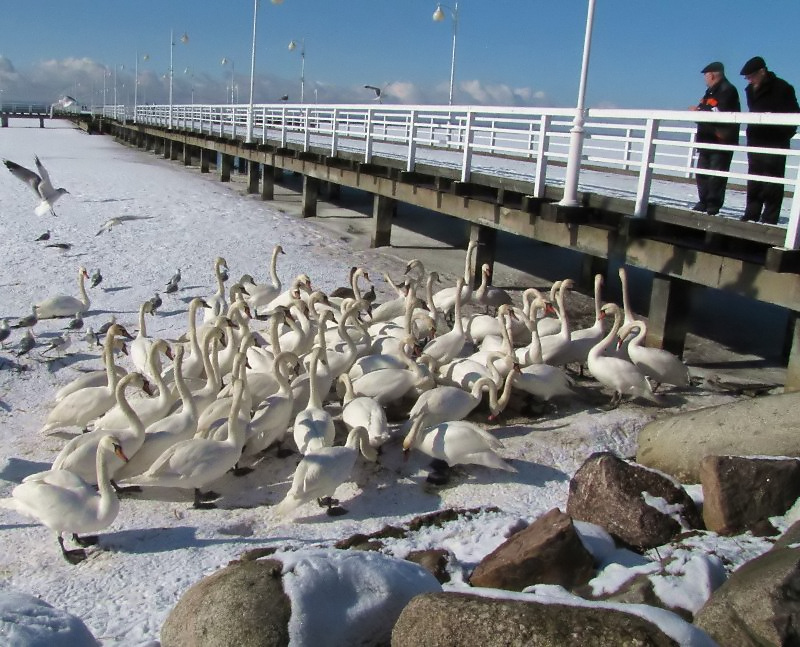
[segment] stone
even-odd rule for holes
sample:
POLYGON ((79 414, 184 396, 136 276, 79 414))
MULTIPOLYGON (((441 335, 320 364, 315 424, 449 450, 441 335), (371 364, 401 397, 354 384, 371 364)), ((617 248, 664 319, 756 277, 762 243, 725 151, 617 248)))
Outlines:
POLYGON ((800 549, 778 547, 746 563, 736 570, 722 586, 716 590, 695 617, 695 625, 703 629, 721 645, 735 645, 739 647, 761 647, 765 645, 799 645, 798 632, 800 613, 800 549))
POLYGON ((629 546, 639 549, 653 548, 669 542, 686 528, 703 528, 702 518, 693 501, 683 489, 668 476, 635 464, 629 463, 609 452, 599 452, 590 456, 578 470, 570 482, 567 514, 577 520, 586 521, 603 527, 616 539, 629 546))
POLYGON ((795 502, 800 494, 800 461, 793 459, 779 459, 725 456, 706 456, 700 464, 700 475, 703 488, 703 516, 707 529, 725 535, 739 534, 746 531, 757 531, 770 516, 782 516, 795 502))
POLYGON ((85 647, 97 647, 101 644, 92 634, 80 618, 60 609, 56 608, 32 595, 9 588, 3 588, 0 592, 0 641, 4 645, 12 646, 85 647))
POLYGON ((450 553, 442 549, 430 549, 424 550, 413 551, 406 555, 405 559, 421 566, 429 572, 441 583, 449 582, 451 578, 447 570, 450 553))
POLYGON ((796 521, 779 536, 771 550, 789 547, 794 544, 800 544, 800 521, 796 521))
POLYGON ((739 400, 730 403, 682 413, 652 421, 643 427, 639 434, 636 461, 641 464, 664 472, 684 483, 700 483, 700 463, 705 456, 711 455, 800 457, 800 438, 794 413, 800 404, 800 391, 739 400))
POLYGON ((266 559, 257 561, 235 562, 194 584, 182 597, 166 619, 161 631, 161 647, 285 647, 289 642, 288 626, 291 610, 289 598, 283 591, 281 573, 283 564, 278 560, 266 559))
POLYGON ((642 647, 675 646, 679 644, 667 636, 654 624, 639 617, 616 610, 594 606, 573 606, 566 604, 530 602, 514 599, 488 598, 462 593, 433 593, 416 596, 404 609, 393 629, 391 647, 474 647, 506 647, 510 645, 534 645, 538 647, 618 647, 622 645, 642 647))
POLYGON ((480 562, 470 577, 470 584, 474 586, 519 591, 535 584, 557 584, 569 589, 587 582, 593 577, 594 563, 592 556, 582 543, 570 517, 556 508, 551 510, 524 529, 514 534, 480 562))

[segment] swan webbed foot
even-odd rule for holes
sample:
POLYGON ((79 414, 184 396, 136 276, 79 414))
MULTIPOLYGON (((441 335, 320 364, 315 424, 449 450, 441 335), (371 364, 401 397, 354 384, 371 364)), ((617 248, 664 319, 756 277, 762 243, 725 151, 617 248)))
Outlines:
POLYGON ((83 547, 97 545, 99 540, 97 535, 91 535, 80 537, 75 533, 73 533, 72 538, 75 543, 83 547))
POLYGON ((280 446, 279 446, 276 452, 276 457, 281 458, 286 458, 295 453, 292 449, 280 446))
POLYGON ((447 462, 441 459, 433 458, 430 463, 430 466, 434 472, 448 472, 450 468, 447 462))
POLYGON ((235 476, 240 477, 250 473, 255 469, 251 467, 242 467, 238 465, 231 469, 231 473, 235 476))
POLYGON ((615 392, 612 397, 608 404, 602 409, 609 411, 616 409, 620 405, 622 398, 621 393, 615 392))
POLYGON ((134 485, 130 486, 119 486, 112 478, 111 482, 112 486, 117 494, 119 495, 142 492, 142 487, 134 485))
POLYGON ((331 507, 338 506, 340 500, 328 496, 326 497, 318 498, 317 500, 319 507, 326 507, 330 509, 331 507))
POLYGON ((67 550, 64 545, 63 537, 59 534, 58 537, 58 542, 60 546, 63 557, 71 564, 76 565, 84 561, 87 557, 86 551, 82 549, 67 550))
POLYGON ((213 509, 217 507, 213 502, 214 500, 219 498, 219 494, 213 491, 203 492, 196 488, 194 492, 194 498, 193 507, 196 509, 213 509))
POLYGON ((341 516, 347 514, 348 511, 344 508, 338 505, 329 507, 326 511, 327 516, 341 516))

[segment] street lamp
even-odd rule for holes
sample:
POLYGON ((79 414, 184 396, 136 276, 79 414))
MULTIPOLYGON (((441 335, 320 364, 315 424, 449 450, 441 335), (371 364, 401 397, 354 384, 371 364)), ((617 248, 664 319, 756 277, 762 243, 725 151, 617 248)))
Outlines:
POLYGON ((570 145, 565 178, 564 193, 560 205, 570 207, 578 206, 577 193, 584 135, 585 111, 585 97, 589 58, 590 54, 595 0, 589 0, 579 86, 576 110, 572 128, 570 132, 570 145))
MULTIPOLYGON (((174 41, 174 32, 171 28, 170 33, 170 55, 169 78, 169 100, 168 127, 170 130, 172 126, 173 106, 173 79, 174 75, 173 70, 173 58, 175 42, 174 41)), ((186 44, 190 40, 186 32, 180 38, 181 43, 186 44)))
POLYGON ((432 19, 437 22, 441 22, 445 19, 445 15, 443 8, 447 9, 450 13, 453 27, 452 50, 449 89, 449 105, 453 105, 454 85, 454 78, 456 54, 458 19, 458 2, 455 2, 452 10, 448 5, 438 4, 436 9, 433 14, 432 19))
POLYGON ((117 69, 124 69, 124 65, 120 64, 115 64, 114 69, 114 117, 116 120, 118 107, 117 90, 117 69))
MULTIPOLYGON (((305 43, 304 38, 300 40, 301 70, 301 86, 300 103, 304 103, 304 93, 305 77, 304 73, 305 63, 305 43)), ((297 47, 297 43, 293 40, 288 43, 288 51, 294 51, 297 47)))
MULTIPOLYGON (((139 80, 138 73, 139 55, 138 50, 136 53, 135 70, 134 98, 134 122, 136 122, 136 115, 138 104, 138 92, 139 80)), ((142 57, 142 61, 145 62, 150 58, 148 54, 144 54, 142 57)))
POLYGON ((191 87, 191 101, 192 107, 194 104, 194 74, 192 70, 188 67, 184 69, 184 75, 188 75, 190 79, 191 87))
MULTIPOLYGON (((258 9, 258 4, 259 0, 254 0, 252 39, 249 99, 247 116, 246 137, 246 143, 252 143, 253 127, 253 111, 254 89, 255 60, 256 48, 256 33, 258 9)), ((283 0, 271 0, 272 4, 278 5, 282 4, 283 0)))
POLYGON ((223 57, 220 63, 223 66, 230 64, 231 70, 230 93, 230 103, 234 105, 234 86, 235 63, 233 60, 223 57))

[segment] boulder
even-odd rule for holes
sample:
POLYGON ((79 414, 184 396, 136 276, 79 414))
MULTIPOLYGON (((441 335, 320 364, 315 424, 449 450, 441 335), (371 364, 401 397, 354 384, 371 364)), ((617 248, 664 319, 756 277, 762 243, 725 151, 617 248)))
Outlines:
POLYGON ((392 632, 391 647, 471 647, 477 645, 484 647, 505 647, 509 645, 535 645, 539 647, 617 647, 621 645, 648 647, 675 646, 680 644, 666 635, 654 624, 637 616, 612 609, 595 606, 575 606, 557 603, 545 603, 515 599, 491 598, 461 593, 433 593, 416 596, 403 611, 392 632))
POLYGON ((194 584, 182 597, 166 619, 161 631, 161 647, 285 647, 289 642, 288 626, 291 612, 290 600, 284 592, 282 582, 282 562, 271 559, 243 562, 236 562, 194 584))
POLYGON ((712 455, 750 456, 754 455, 800 457, 800 436, 794 413, 800 403, 800 391, 740 400, 722 405, 682 413, 649 422, 639 433, 636 459, 638 463, 667 473, 684 483, 698 483, 700 479, 700 463, 705 456, 712 455))
POLYGON ((569 589, 587 582, 593 576, 594 564, 591 553, 585 548, 574 527, 571 518, 556 508, 548 512, 526 528, 516 533, 481 561, 470 577, 470 583, 474 586, 518 591, 535 584, 557 584, 569 589))
POLYGON ((625 461, 609 452, 601 452, 591 455, 577 471, 570 483, 567 513, 575 519, 594 523, 604 528, 616 539, 630 546, 642 549, 652 548, 669 542, 685 528, 702 528, 702 519, 693 501, 679 485, 665 475, 625 461))
POLYGON ((448 551, 441 549, 427 549, 421 550, 413 551, 406 555, 405 559, 421 566, 429 572, 441 583, 449 582, 451 578, 447 571, 450 555, 448 551))
POLYGON ((715 591, 695 617, 695 625, 703 629, 721 645, 735 645, 739 647, 761 647, 765 645, 800 645, 800 609, 800 549, 788 548, 779 548, 771 550, 743 565, 733 573, 723 585, 715 591))
POLYGON ((800 544, 800 521, 795 521, 792 525, 787 528, 777 539, 772 549, 771 550, 790 547, 794 544, 800 544))
POLYGON ((703 490, 703 516, 707 529, 725 535, 739 534, 749 530, 760 535, 758 528, 768 522, 768 517, 784 515, 800 495, 800 460, 790 459, 719 456, 707 456, 701 461, 700 474, 703 490))
POLYGON ((60 609, 54 607, 32 595, 5 587, 0 593, 0 641, 3 645, 33 647, 96 647, 100 645, 80 618, 60 609))

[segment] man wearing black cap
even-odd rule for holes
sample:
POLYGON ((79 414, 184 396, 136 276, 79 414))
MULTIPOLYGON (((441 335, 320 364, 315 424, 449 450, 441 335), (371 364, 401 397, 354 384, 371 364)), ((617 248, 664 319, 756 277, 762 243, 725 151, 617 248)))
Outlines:
MULTIPOLYGON (((751 112, 795 113, 800 111, 794 88, 788 83, 767 69, 764 58, 756 56, 747 61, 740 72, 749 83, 745 89, 748 107, 751 112)), ((781 184, 752 180, 747 181, 747 201, 744 215, 740 219, 758 221, 777 225, 785 187, 781 184)), ((747 146, 790 149, 790 142, 797 129, 793 126, 750 124, 746 128, 747 146)), ((756 153, 748 153, 749 174, 783 178, 785 173, 786 156, 778 154, 756 153)))
MULTIPOLYGON (((723 64, 719 62, 712 62, 702 69, 707 90, 697 105, 690 107, 690 110, 705 111, 726 111, 737 112, 741 110, 738 91, 725 77, 723 64)), ((696 211, 702 211, 715 216, 723 205, 728 178, 715 175, 707 175, 698 173, 696 177, 699 202, 692 208, 696 211)), ((728 124, 699 122, 697 132, 696 141, 701 144, 737 145, 739 137, 739 124, 728 124)), ((708 149, 700 147, 698 151, 697 168, 725 172, 729 171, 733 154, 731 150, 708 149)))

